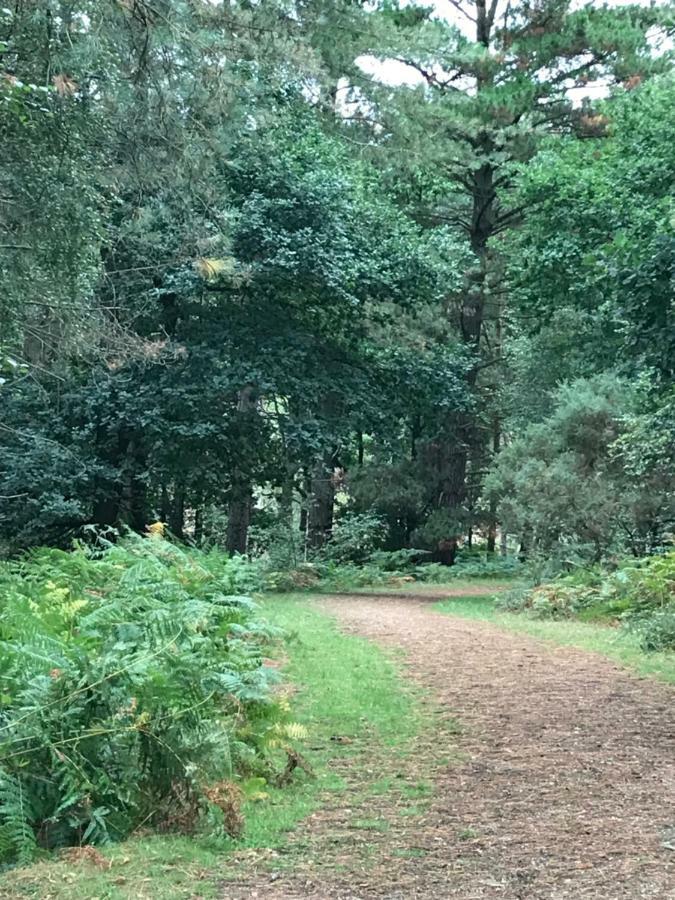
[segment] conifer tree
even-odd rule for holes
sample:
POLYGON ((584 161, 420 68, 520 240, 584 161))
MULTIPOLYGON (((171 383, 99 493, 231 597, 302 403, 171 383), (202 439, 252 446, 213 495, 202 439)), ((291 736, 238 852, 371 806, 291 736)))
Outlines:
MULTIPOLYGON (((609 126, 608 118, 595 111, 591 98, 599 98, 613 85, 631 89, 671 63, 660 44, 670 28, 667 9, 634 5, 615 8, 589 3, 577 8, 567 0, 525 0, 503 3, 498 0, 450 0, 457 16, 454 24, 435 16, 431 8, 386 3, 383 12, 381 46, 371 55, 402 64, 416 76, 417 86, 404 85, 394 90, 362 81, 360 86, 370 105, 366 118, 375 117, 379 144, 404 155, 406 163, 393 163, 407 185, 402 193, 416 219, 462 230, 472 254, 461 291, 449 298, 449 311, 475 362, 466 376, 471 390, 480 386, 482 372, 499 360, 505 288, 499 257, 499 236, 519 224, 528 211, 510 202, 512 185, 519 169, 535 156, 543 136, 572 132, 581 138, 602 136, 609 126)), ((449 422, 447 432, 430 457, 437 473, 439 506, 447 511, 447 530, 458 532, 466 525, 470 455, 482 452, 489 437, 478 429, 475 417, 449 422)), ((490 443, 499 447, 499 418, 492 415, 490 443)), ((451 562, 454 544, 444 540, 446 561, 451 562)))

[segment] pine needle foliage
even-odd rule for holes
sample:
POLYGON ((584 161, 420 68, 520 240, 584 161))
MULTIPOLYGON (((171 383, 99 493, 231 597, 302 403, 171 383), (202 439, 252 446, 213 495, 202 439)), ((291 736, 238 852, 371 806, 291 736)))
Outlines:
POLYGON ((0 570, 0 862, 25 862, 42 850, 67 845, 104 843, 121 838, 140 827, 195 829, 204 824, 227 831, 228 814, 211 801, 213 784, 229 784, 260 770, 268 733, 285 713, 270 691, 276 672, 264 664, 263 645, 276 635, 257 618, 257 605, 245 594, 232 591, 243 579, 237 565, 219 552, 201 553, 181 548, 157 537, 133 537, 95 550, 81 546, 71 553, 44 548, 0 570))

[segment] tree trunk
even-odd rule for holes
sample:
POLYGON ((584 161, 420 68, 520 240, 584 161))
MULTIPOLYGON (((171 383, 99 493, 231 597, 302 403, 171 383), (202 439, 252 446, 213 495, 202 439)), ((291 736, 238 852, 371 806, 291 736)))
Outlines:
POLYGON ((521 535, 518 555, 519 561, 526 561, 530 550, 531 537, 532 535, 530 526, 525 526, 521 535))
MULTIPOLYGON (((485 314, 488 261, 487 241, 493 234, 495 225, 496 197, 493 184, 493 169, 488 165, 484 165, 474 173, 472 195, 473 208, 470 241, 476 260, 476 267, 468 273, 459 313, 459 324, 462 341, 474 354, 477 363, 467 372, 466 381, 468 391, 473 392, 476 386, 479 370, 479 354, 485 314)), ((467 475, 471 448, 476 447, 481 440, 475 421, 471 415, 459 413, 453 431, 453 441, 447 440, 442 460, 440 489, 442 506, 448 510, 451 516, 460 519, 467 496, 467 475)), ((457 537, 448 535, 448 539, 457 537)))
POLYGON ((160 509, 160 520, 165 523, 168 522, 170 514, 170 499, 168 490, 166 484, 162 484, 161 490, 160 509))
POLYGON ((441 480, 441 505, 459 520, 466 495, 466 481, 468 462, 468 453, 469 447, 466 441, 467 428, 463 427, 457 434, 453 442, 446 445, 441 462, 442 467, 441 480))
POLYGON ((203 539, 203 534, 204 530, 203 523, 203 505, 200 501, 195 509, 194 524, 194 538, 195 544, 200 545, 203 539))
POLYGON ((246 554, 248 546, 248 532, 251 518, 252 498, 252 492, 249 484, 243 483, 234 487, 231 500, 228 509, 228 519, 226 543, 226 548, 229 554, 246 554))
MULTIPOLYGON (((475 259, 475 266, 467 272, 459 312, 459 327, 462 341, 474 355, 476 363, 467 373, 466 382, 470 393, 476 386, 479 370, 479 354, 484 322, 488 282, 489 255, 488 244, 497 227, 498 200, 495 185, 495 173, 492 163, 486 162, 472 172, 469 188, 471 211, 468 233, 470 245, 475 259)), ((449 510, 451 517, 456 509, 460 513, 467 495, 467 477, 470 449, 475 447, 480 439, 474 419, 468 415, 462 415, 455 429, 455 441, 447 448, 441 482, 442 505, 449 510)), ((485 0, 476 0, 476 40, 489 49, 495 10, 488 8, 485 0)), ((487 156, 495 150, 492 137, 487 131, 481 131, 475 145, 478 155, 487 156)), ((493 87, 493 77, 490 73, 478 78, 476 87, 478 94, 493 87)), ((449 536, 448 541, 457 545, 456 536, 449 536)))
POLYGON ((120 505, 120 517, 125 524, 138 533, 143 533, 148 523, 147 488, 141 474, 145 469, 146 463, 145 452, 140 438, 136 435, 132 434, 126 443, 126 449, 122 493, 122 501, 120 505))
MULTIPOLYGON (((497 520, 497 502, 494 496, 490 500, 489 512, 488 539, 487 545, 488 552, 494 552, 496 548, 497 520)), ((500 411, 496 410, 493 417, 492 426, 492 444, 493 462, 499 453, 502 441, 500 411)), ((496 314, 495 343, 494 351, 497 358, 501 360, 502 356, 502 316, 501 303, 498 299, 496 314)), ((498 386, 495 385, 495 393, 498 386)))
MULTIPOLYGON (((95 499, 92 512, 92 524, 106 528, 116 528, 120 522, 120 509, 122 500, 119 477, 115 477, 114 481, 110 479, 98 479, 94 491, 95 499)), ((96 445, 98 456, 106 462, 110 469, 119 470, 127 448, 122 426, 112 435, 105 426, 99 423, 96 432, 96 445)), ((116 397, 113 389, 110 399, 110 406, 114 404, 116 397)))
POLYGON ((293 516, 293 502, 295 475, 295 469, 293 465, 287 464, 283 477, 281 487, 281 492, 279 498, 279 505, 280 519, 288 529, 292 526, 293 516))
POLYGON ((334 475, 336 460, 334 451, 328 451, 316 464, 312 472, 310 497, 308 515, 308 540, 309 546, 315 549, 321 548, 330 537, 332 530, 335 494, 334 475))
POLYGON ((311 495, 311 478, 308 470, 305 466, 303 470, 300 492, 301 496, 301 505, 299 523, 299 531, 307 538, 309 511, 309 506, 311 495))
MULTIPOLYGON (((248 534, 251 518, 253 490, 249 474, 243 469, 233 473, 232 480, 232 487, 228 509, 228 522, 226 540, 226 548, 229 554, 246 554, 248 547, 248 534)), ((240 414, 249 415, 255 408, 256 404, 253 385, 247 385, 239 392, 237 409, 240 414)))
POLYGON ((183 539, 184 533, 185 503, 185 486, 181 483, 176 483, 174 490, 173 500, 169 517, 169 525, 171 533, 179 539, 183 539))
MULTIPOLYGON (((489 513, 487 548, 487 552, 494 553, 496 548, 497 522, 497 503, 494 496, 490 498, 489 513)), ((501 433, 499 420, 496 415, 493 422, 493 453, 495 457, 498 453, 500 448, 501 438, 501 433)))

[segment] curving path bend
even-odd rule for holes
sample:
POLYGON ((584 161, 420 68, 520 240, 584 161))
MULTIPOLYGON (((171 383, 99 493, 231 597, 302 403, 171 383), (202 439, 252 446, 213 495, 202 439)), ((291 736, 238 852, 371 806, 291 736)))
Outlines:
MULTIPOLYGON (((553 900, 675 900, 675 688, 633 675, 605 658, 500 630, 491 624, 441 614, 430 608, 428 596, 334 596, 320 601, 345 629, 402 651, 412 677, 463 726, 453 741, 463 757, 434 769, 435 788, 431 806, 410 821, 391 816, 392 827, 376 838, 367 866, 350 861, 349 809, 310 817, 298 836, 312 858, 302 869, 265 873, 226 888, 226 898, 258 897, 273 900, 553 900)), ((430 735, 426 753, 445 756, 447 737, 430 735)))

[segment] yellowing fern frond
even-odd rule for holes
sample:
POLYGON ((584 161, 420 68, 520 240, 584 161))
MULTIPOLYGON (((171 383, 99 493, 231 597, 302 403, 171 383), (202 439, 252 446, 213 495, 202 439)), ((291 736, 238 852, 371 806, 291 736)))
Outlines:
POLYGON ((308 737, 308 729, 303 725, 295 721, 290 723, 276 723, 273 727, 272 731, 277 738, 285 738, 289 740, 306 740, 308 737))
POLYGON ((210 281, 225 273, 233 271, 233 263, 232 259, 222 258, 209 258, 203 257, 197 259, 194 264, 197 273, 204 279, 210 281))
POLYGON ((165 532, 165 523, 158 521, 147 526, 146 530, 149 536, 159 538, 163 537, 165 532))

